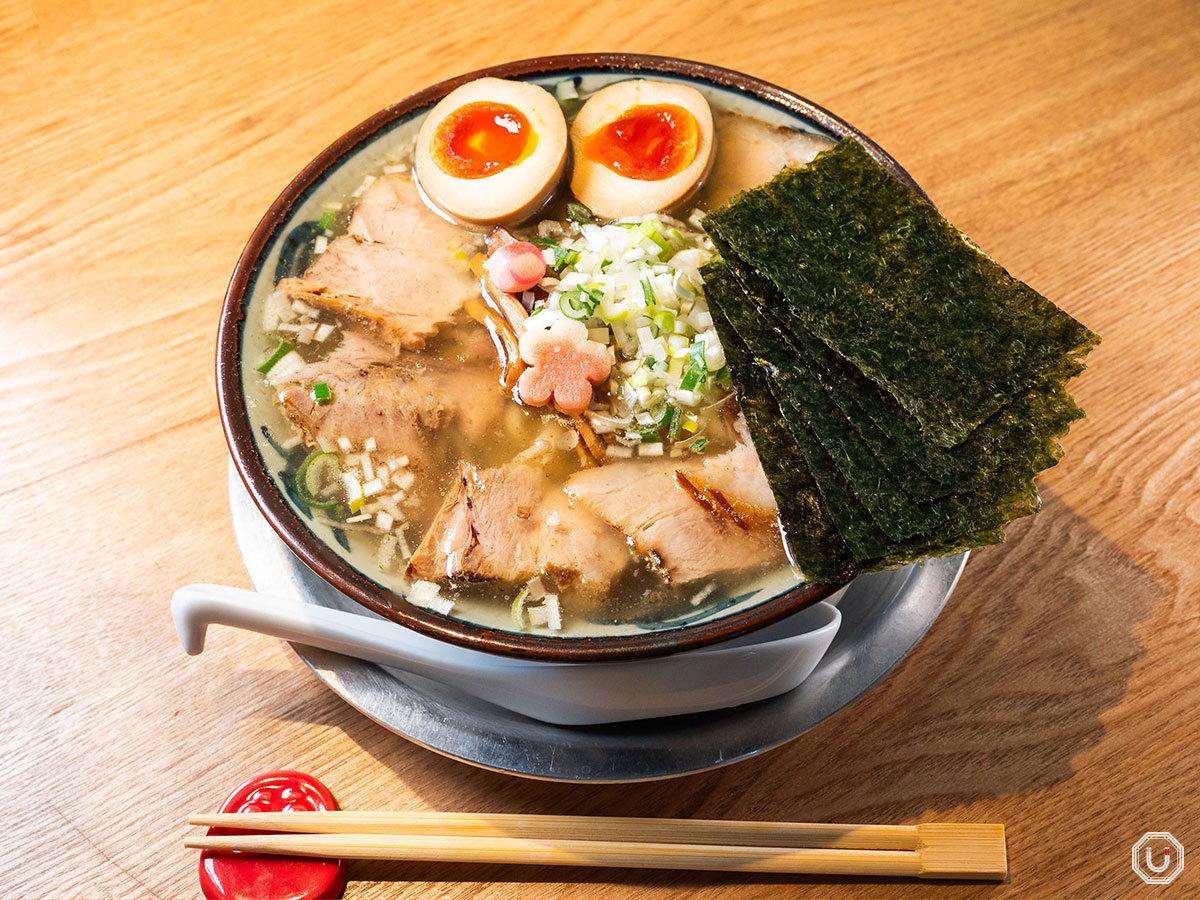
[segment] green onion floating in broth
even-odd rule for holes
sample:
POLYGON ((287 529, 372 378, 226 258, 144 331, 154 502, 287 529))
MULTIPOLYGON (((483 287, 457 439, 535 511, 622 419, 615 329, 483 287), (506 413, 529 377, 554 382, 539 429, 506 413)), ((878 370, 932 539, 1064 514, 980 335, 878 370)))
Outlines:
POLYGON ((511 616, 514 626, 519 630, 524 630, 526 626, 526 621, 525 603, 530 593, 530 589, 526 586, 516 596, 511 606, 511 616))
POLYGON ((343 484, 340 463, 337 455, 316 449, 301 464, 296 476, 296 486, 300 496, 311 509, 331 510, 343 505, 345 498, 345 488, 343 484))
POLYGON ((257 368, 258 373, 268 374, 276 364, 293 349, 293 344, 285 340, 281 340, 277 348, 268 358, 264 363, 257 368))

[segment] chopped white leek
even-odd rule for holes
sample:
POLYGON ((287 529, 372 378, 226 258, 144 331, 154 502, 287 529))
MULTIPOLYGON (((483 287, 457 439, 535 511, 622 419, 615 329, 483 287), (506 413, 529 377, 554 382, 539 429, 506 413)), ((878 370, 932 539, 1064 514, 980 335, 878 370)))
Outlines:
POLYGON ((357 513, 361 508, 364 502, 364 491, 362 486, 358 479, 351 473, 343 472, 341 477, 348 507, 352 513, 357 513))
POLYGON ((576 318, 581 312, 591 340, 608 345, 615 356, 607 391, 609 415, 627 420, 639 412, 650 413, 654 421, 662 420, 668 405, 700 407, 721 399, 729 388, 706 376, 724 367, 724 355, 707 308, 700 269, 715 256, 715 249, 697 223, 684 223, 661 214, 627 218, 614 223, 566 226, 548 220, 538 224, 538 234, 556 241, 556 248, 545 248, 543 255, 552 266, 557 255, 559 269, 541 284, 548 294, 543 306, 526 321, 529 328, 547 328, 567 316, 563 306, 576 318), (698 358, 689 359, 689 350, 702 340, 705 371, 700 371, 698 358), (693 370, 684 393, 677 395, 691 366, 693 370), (582 306, 577 292, 563 301, 564 293, 584 291, 582 306), (564 250, 574 259, 564 265, 564 250))

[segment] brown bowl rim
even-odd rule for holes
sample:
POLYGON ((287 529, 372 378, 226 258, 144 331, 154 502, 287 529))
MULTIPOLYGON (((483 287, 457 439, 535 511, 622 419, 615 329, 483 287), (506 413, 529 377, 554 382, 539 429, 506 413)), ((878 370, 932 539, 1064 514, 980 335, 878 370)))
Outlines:
POLYGON ((430 85, 372 115, 328 146, 289 183, 257 225, 239 258, 223 301, 216 357, 218 403, 223 430, 236 468, 256 506, 292 552, 324 580, 371 611, 432 638, 479 651, 516 658, 573 663, 635 659, 665 655, 728 640, 766 626, 832 595, 849 580, 816 585, 804 584, 746 610, 707 622, 633 635, 562 638, 499 631, 431 613, 362 576, 309 529, 285 501, 271 479, 255 443, 241 386, 240 339, 247 292, 266 248, 299 199, 337 161, 382 129, 433 103, 463 83, 485 76, 505 78, 578 70, 665 74, 689 78, 745 93, 801 117, 839 139, 850 136, 862 143, 893 175, 923 194, 916 182, 887 152, 855 127, 810 100, 774 84, 737 71, 702 62, 643 54, 599 52, 534 57, 482 68, 430 85), (400 605, 394 607, 384 596, 396 597, 400 605))

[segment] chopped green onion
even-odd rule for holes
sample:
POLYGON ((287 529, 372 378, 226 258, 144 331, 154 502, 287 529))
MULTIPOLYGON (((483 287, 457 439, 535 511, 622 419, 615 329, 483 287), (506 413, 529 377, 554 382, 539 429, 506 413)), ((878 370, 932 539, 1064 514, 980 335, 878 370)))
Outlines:
POLYGON ((579 288, 561 294, 559 304, 561 312, 569 318, 581 321, 590 317, 594 307, 584 298, 583 293, 579 288))
POLYGON ((703 453, 708 443, 707 438, 698 438, 690 444, 690 449, 694 452, 699 453, 703 453))
POLYGON ((647 356, 644 360, 643 364, 649 369, 653 369, 657 363, 657 359, 652 356, 647 356))
POLYGON ((579 259, 580 255, 578 251, 560 246, 553 246, 554 260, 554 268, 557 270, 562 270, 575 264, 579 259))
POLYGON ((595 217, 593 212, 585 205, 577 201, 570 201, 567 206, 567 218, 572 221, 578 224, 587 224, 595 222, 595 217))
POLYGON ((551 248, 557 246, 557 241, 553 238, 537 236, 534 236, 527 239, 529 243, 531 243, 540 248, 551 248))
POLYGON ((689 350, 689 365, 679 386, 680 390, 692 391, 703 381, 707 374, 707 366, 705 356, 705 341, 693 341, 689 350))
POLYGON ((296 474, 296 487, 301 498, 310 508, 326 510, 335 508, 341 505, 341 499, 345 492, 341 477, 340 463, 336 454, 325 452, 317 448, 302 463, 296 474))
POLYGON ((288 353, 293 349, 293 344, 285 340, 281 340, 277 348, 264 363, 257 368, 258 373, 266 374, 288 353))
POLYGON ((649 278, 642 278, 641 285, 646 306, 652 306, 656 304, 657 300, 651 283, 649 278))
POLYGON ((631 429, 640 439, 641 443, 660 443, 659 427, 656 425, 641 426, 631 429))
POLYGON ((347 504, 351 514, 357 513, 361 508, 366 499, 361 484, 353 474, 346 472, 341 476, 347 504))
POLYGON ((648 219, 636 224, 636 227, 639 232, 645 236, 653 239, 658 237, 654 220, 648 219))
POLYGON ((608 266, 612 264, 613 261, 610 259, 605 259, 600 263, 599 271, 604 272, 608 266))
POLYGON ((511 615, 514 626, 519 630, 524 630, 525 626, 525 613, 524 604, 530 592, 527 586, 518 593, 511 606, 511 615))
POLYGON ((691 433, 695 433, 698 429, 699 425, 699 421, 697 415, 689 415, 684 418, 682 425, 683 429, 691 433))
POLYGON ((312 397, 315 402, 323 405, 329 403, 332 398, 331 391, 327 382, 318 382, 313 385, 312 392, 312 397))
POLYGON ((328 210, 323 212, 318 221, 318 227, 323 230, 329 230, 333 228, 336 218, 336 214, 333 210, 328 210))
POLYGON ((679 433, 681 421, 681 410, 677 407, 669 405, 667 414, 665 427, 667 434, 667 441, 672 442, 677 439, 679 433))
POLYGON ((727 365, 723 367, 712 376, 712 380, 716 383, 719 383, 732 377, 727 365))
POLYGON ((659 328, 661 332, 669 333, 673 333, 675 326, 675 313, 669 309, 661 309, 653 316, 653 323, 659 328))
POLYGON ((670 245, 662 236, 654 220, 645 220, 637 226, 639 232, 651 240, 658 248, 658 254, 661 260, 666 261, 674 253, 670 245))

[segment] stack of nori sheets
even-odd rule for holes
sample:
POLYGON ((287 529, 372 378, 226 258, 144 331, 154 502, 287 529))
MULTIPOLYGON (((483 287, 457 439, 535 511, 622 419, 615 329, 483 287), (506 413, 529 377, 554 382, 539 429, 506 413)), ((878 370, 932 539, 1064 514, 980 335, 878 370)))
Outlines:
POLYGON ((1062 452, 1057 440, 1082 413, 1064 387, 1099 338, 979 250, 920 196, 892 176, 856 142, 846 139, 802 169, 786 169, 771 182, 737 196, 702 220, 721 256, 704 270, 708 301, 752 436, 776 496, 790 551, 809 581, 817 582, 998 542, 1007 521, 1037 511, 1039 500, 1033 476, 1056 463, 1062 452))

